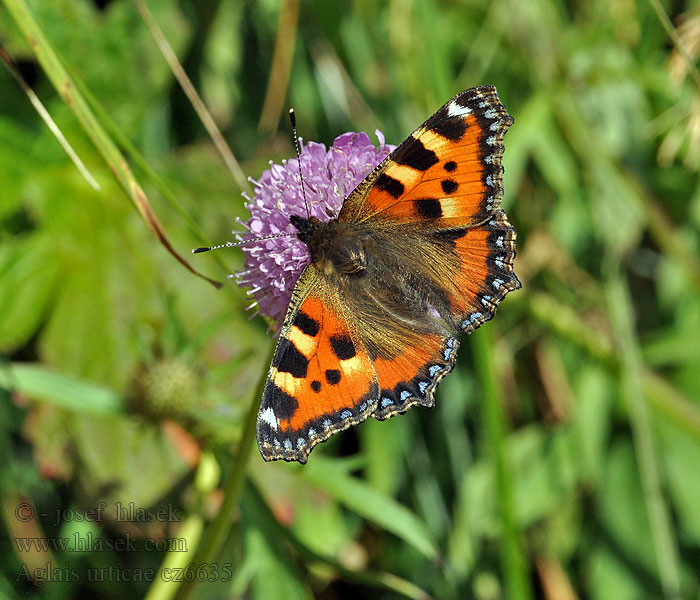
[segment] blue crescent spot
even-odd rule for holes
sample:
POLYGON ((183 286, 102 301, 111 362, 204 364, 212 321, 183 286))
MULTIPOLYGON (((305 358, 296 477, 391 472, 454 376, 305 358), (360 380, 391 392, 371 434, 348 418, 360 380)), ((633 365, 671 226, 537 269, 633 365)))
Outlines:
POLYGON ((381 407, 384 408, 394 403, 392 399, 386 397, 382 397, 381 400, 381 407))
POLYGON ((352 417, 352 413, 348 410, 343 410, 340 415, 341 419, 346 419, 352 417))
POLYGON ((360 412, 364 412, 367 408, 367 403, 363 402, 360 406, 359 408, 360 412))
POLYGON ((439 365, 434 365, 429 368, 429 375, 432 377, 434 377, 437 372, 441 370, 441 366, 439 365))
POLYGON ((285 449, 290 450, 292 449, 292 444, 290 440, 289 439, 285 439, 283 443, 285 449))
POLYGON ((401 392, 400 397, 402 401, 404 401, 411 396, 411 393, 409 391, 405 390, 401 392))
POLYGON ((302 448, 303 447, 305 443, 305 439, 300 437, 300 438, 297 439, 297 446, 298 448, 302 448))
POLYGON ((424 395, 429 383, 425 381, 420 381, 418 385, 421 395, 424 395))

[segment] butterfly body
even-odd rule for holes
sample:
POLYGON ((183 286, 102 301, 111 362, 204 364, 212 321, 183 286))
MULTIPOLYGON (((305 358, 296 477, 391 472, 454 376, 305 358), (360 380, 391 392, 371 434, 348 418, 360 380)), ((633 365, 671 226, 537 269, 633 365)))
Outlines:
POLYGON ((470 331, 492 317, 498 303, 508 291, 521 287, 512 269, 515 252, 515 233, 499 205, 502 195, 502 138, 512 120, 500 103, 494 88, 482 87, 464 91, 443 106, 358 185, 346 199, 337 218, 324 221, 311 217, 292 216, 290 221, 297 230, 297 237, 307 245, 311 260, 295 286, 265 388, 258 420, 258 442, 263 458, 305 461, 313 446, 340 431, 371 416, 382 421, 415 405, 434 406, 433 394, 440 380, 454 367, 458 345, 457 333, 470 331))
POLYGON ((362 235, 362 231, 335 219, 325 222, 313 217, 305 219, 293 215, 290 220, 299 232, 297 237, 307 245, 313 264, 328 276, 358 275, 367 269, 367 255, 365 251, 365 245, 371 242, 369 237, 362 235))

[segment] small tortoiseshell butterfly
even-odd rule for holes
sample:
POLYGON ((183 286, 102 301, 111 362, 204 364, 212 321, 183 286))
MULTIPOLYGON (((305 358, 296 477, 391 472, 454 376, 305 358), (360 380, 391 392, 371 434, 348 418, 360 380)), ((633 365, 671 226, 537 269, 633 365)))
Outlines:
POLYGON ((324 222, 314 217, 291 216, 298 238, 307 245, 312 258, 295 285, 264 390, 257 423, 257 440, 263 459, 306 462, 312 447, 370 416, 384 420, 417 405, 433 407, 436 385, 455 366, 459 332, 469 333, 491 317, 504 296, 521 285, 513 271, 516 233, 501 208, 503 136, 513 121, 491 86, 481 86, 464 91, 451 99, 389 155, 346 198, 337 218, 324 222))

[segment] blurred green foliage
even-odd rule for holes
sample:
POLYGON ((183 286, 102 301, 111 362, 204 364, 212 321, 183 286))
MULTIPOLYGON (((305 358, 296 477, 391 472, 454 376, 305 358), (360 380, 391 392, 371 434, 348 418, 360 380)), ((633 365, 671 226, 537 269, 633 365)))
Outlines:
MULTIPOLYGON (((495 319, 463 342, 456 371, 442 384, 434 412, 419 409, 385 423, 367 422, 317 448, 304 468, 249 459, 240 446, 272 346, 264 323, 245 312, 250 299, 231 282, 219 292, 182 268, 158 243, 44 72, 12 10, 20 0, 5 0, 0 9, 0 40, 102 187, 97 193, 84 181, 5 68, 0 71, 0 510, 0 596, 10 598, 344 598, 348 597, 614 599, 698 597, 700 543, 700 313, 700 80, 695 66, 700 52, 700 12, 694 3, 620 0, 442 1, 403 2, 152 0, 147 4, 213 114, 245 173, 256 178, 268 163, 294 155, 285 119, 287 105, 295 106, 302 137, 327 143, 344 130, 381 131, 396 144, 449 97, 472 85, 493 84, 516 122, 506 136, 504 205, 519 235, 516 269, 524 288, 506 298, 495 319), (195 553, 199 540, 214 553, 202 584, 126 580, 124 574, 184 566, 207 555, 195 553), (119 507, 174 509, 177 518, 119 520, 119 507), (80 552, 52 541, 88 537, 112 543, 80 552), (105 506, 101 519, 77 519, 82 510, 105 506), (27 538, 50 542, 46 550, 20 546, 27 538), (216 518, 221 552, 205 525, 216 518), (153 544, 124 549, 113 543, 127 539, 153 544), (675 43, 662 23, 670 17, 675 43), (26 520, 18 507, 41 516, 26 520), (184 541, 184 548, 153 541, 184 541)), ((220 159, 138 13, 128 0, 32 0, 28 9, 72 75, 89 90, 103 128, 133 143, 155 175, 131 163, 172 245, 181 253, 203 243, 229 239, 236 217, 246 218, 239 187, 220 159)), ((240 251, 195 257, 195 267, 220 280, 243 266, 240 251)))

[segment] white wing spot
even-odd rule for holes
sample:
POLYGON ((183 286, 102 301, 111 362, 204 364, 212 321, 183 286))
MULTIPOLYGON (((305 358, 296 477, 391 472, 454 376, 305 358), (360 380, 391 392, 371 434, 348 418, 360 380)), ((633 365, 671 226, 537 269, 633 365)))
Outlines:
POLYGON ((489 187, 493 187, 493 183, 492 176, 490 175, 488 175, 485 181, 487 186, 488 185, 489 187))
POLYGON ((289 439, 285 439, 283 443, 285 449, 287 450, 291 450, 292 448, 292 444, 290 440, 289 439))
POLYGON ((268 424, 272 429, 277 430, 279 426, 279 421, 271 407, 267 407, 266 409, 260 412, 259 416, 259 420, 263 422, 268 424))
POLYGON ((503 239, 504 240, 503 236, 499 236, 496 241, 496 246, 503 249, 504 243, 503 239))
POLYGON ((495 259, 494 260, 495 265, 502 270, 504 270, 504 264, 503 257, 499 257, 495 259))
POLYGON ((471 109, 467 107, 463 107, 455 102, 451 102, 448 106, 448 117, 463 116, 471 113, 471 109))
POLYGON ((504 283, 503 280, 497 278, 495 279, 494 279, 492 283, 493 287, 497 290, 501 288, 499 287, 504 283))
POLYGON ((491 146, 495 145, 496 143, 496 138, 495 136, 491 136, 486 139, 486 143, 491 146))

